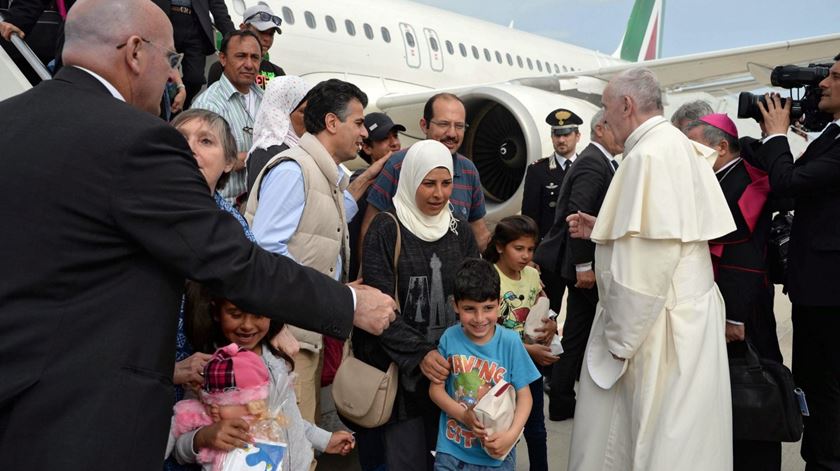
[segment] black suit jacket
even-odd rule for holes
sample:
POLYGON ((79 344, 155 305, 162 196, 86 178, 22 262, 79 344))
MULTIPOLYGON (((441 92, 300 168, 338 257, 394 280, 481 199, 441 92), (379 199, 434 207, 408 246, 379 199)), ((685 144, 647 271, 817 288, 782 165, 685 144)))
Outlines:
MULTIPOLYGON (((226 5, 224 0, 192 0, 192 7, 198 19, 206 40, 204 53, 209 55, 216 51, 216 43, 213 29, 214 25, 220 32, 223 36, 235 30, 236 29, 231 19, 226 5), (210 15, 212 12, 212 21, 210 15)), ((171 4, 169 0, 154 0, 168 15, 171 4)))
POLYGON ((553 224, 556 204, 560 188, 567 172, 558 164, 553 170, 549 164, 555 158, 553 153, 551 156, 540 159, 527 166, 525 178, 521 213, 534 219, 540 229, 540 239, 545 237, 553 224))
POLYGON ((337 337, 346 337, 352 329, 353 303, 351 291, 324 275, 257 247, 246 239, 239 223, 229 214, 218 209, 183 137, 165 122, 113 98, 97 79, 75 67, 65 67, 55 78, 0 104, 0 187, 5 192, 0 217, 0 375, 0 469, 107 469, 160 470, 174 397, 172 381, 177 316, 185 277, 200 281, 249 312, 259 313, 337 337))
MULTIPOLYGON (((232 22, 224 0, 192 0, 193 8, 198 19, 206 40, 204 52, 209 55, 215 52, 215 39, 213 31, 214 22, 217 29, 224 35, 236 29, 232 22), (211 21, 211 12, 213 16, 211 21)), ((20 28, 27 35, 32 29, 45 9, 51 4, 53 0, 15 0, 11 5, 6 16, 5 20, 20 28)), ((171 0, 150 0, 156 4, 168 15, 170 14, 171 0)), ((57 59, 59 58, 63 43, 63 25, 59 34, 57 59)), ((76 0, 65 0, 65 4, 68 12, 76 0)))
POLYGON ((554 272, 571 281, 576 280, 575 265, 594 261, 594 243, 588 240, 569 238, 566 216, 578 211, 597 216, 614 173, 614 169, 600 149, 591 143, 579 155, 567 174, 560 189, 553 226, 538 248, 534 259, 542 269, 554 272))
POLYGON ((773 192, 794 198, 795 217, 791 231, 788 287, 792 303, 808 306, 840 306, 840 203, 840 140, 819 138, 811 143, 804 154, 794 162, 787 139, 776 136, 763 144, 755 153, 754 158, 757 164, 768 171, 773 192))

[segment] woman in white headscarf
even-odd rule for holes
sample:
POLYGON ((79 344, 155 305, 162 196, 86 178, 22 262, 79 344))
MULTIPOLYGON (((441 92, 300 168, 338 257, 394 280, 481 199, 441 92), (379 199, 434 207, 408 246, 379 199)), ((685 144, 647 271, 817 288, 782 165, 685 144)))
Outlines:
POLYGON ((274 78, 269 82, 255 120, 254 127, 253 144, 246 161, 247 173, 247 185, 249 192, 257 176, 268 161, 274 156, 286 149, 297 146, 300 138, 305 131, 303 117, 306 104, 306 96, 311 88, 301 77, 288 75, 274 78))
POLYGON ((355 329, 353 335, 353 347, 357 357, 383 370, 393 361, 398 365, 400 373, 398 390, 391 422, 377 430, 359 432, 356 439, 360 449, 377 447, 383 451, 387 469, 412 470, 430 470, 440 410, 430 401, 428 393, 429 381, 423 374, 438 355, 436 344, 444 330, 457 322, 450 298, 453 292, 455 274, 465 257, 479 257, 478 248, 468 223, 455 218, 450 211, 449 198, 452 191, 453 162, 451 152, 439 141, 425 140, 412 145, 403 161, 393 209, 379 214, 373 220, 365 238, 362 263, 362 278, 365 284, 375 287, 386 293, 395 293, 401 310, 395 322, 378 338, 355 329), (395 274, 393 259, 398 229, 401 237, 401 248, 395 274))

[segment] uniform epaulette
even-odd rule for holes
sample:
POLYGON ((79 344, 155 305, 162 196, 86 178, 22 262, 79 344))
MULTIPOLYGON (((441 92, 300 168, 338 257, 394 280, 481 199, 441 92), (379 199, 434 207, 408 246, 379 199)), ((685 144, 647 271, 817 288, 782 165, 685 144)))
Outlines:
POLYGON ((530 165, 534 165, 539 163, 543 161, 545 161, 550 157, 542 157, 532 162, 530 165))

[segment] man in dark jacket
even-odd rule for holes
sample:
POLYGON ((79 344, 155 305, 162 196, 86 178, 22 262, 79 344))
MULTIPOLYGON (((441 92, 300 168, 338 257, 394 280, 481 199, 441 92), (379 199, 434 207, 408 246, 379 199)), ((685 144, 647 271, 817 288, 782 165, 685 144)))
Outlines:
POLYGON ((344 339, 354 325, 379 334, 393 317, 393 299, 370 288, 348 288, 289 259, 266 252, 250 243, 236 220, 216 206, 187 143, 179 133, 157 117, 164 82, 180 58, 173 48, 171 25, 160 9, 147 0, 79 0, 67 16, 64 58, 66 65, 55 78, 0 104, 0 167, 0 184, 9 193, 0 213, 5 229, 0 232, 0 386, 0 469, 145 470, 161 469, 172 409, 176 319, 185 277, 199 281, 248 312, 254 312, 344 339))
POLYGON ((840 54, 827 76, 819 85, 822 92, 819 109, 832 115, 833 120, 808 147, 802 156, 794 161, 786 136, 790 123, 791 99, 782 107, 778 94, 768 97, 767 109, 761 105, 767 136, 754 156, 753 162, 769 174, 771 188, 774 193, 794 198, 795 216, 791 231, 788 286, 793 307, 793 372, 796 383, 806 394, 810 415, 803 418, 805 427, 801 451, 809 470, 840 470, 840 349, 837 342, 837 334, 840 330, 840 213, 840 88, 840 54))
POLYGON ((563 346, 564 352, 552 367, 549 412, 549 419, 557 421, 573 417, 576 403, 574 385, 581 368, 582 358, 594 317, 598 298, 593 268, 594 256, 594 243, 588 240, 569 238, 566 216, 579 211, 596 216, 618 165, 613 156, 622 152, 622 146, 617 143, 610 129, 604 124, 604 110, 599 110, 591 120, 591 143, 582 151, 564 179, 557 202, 554 224, 538 249, 535 260, 544 270, 559 275, 568 289, 566 317, 563 329, 563 346))

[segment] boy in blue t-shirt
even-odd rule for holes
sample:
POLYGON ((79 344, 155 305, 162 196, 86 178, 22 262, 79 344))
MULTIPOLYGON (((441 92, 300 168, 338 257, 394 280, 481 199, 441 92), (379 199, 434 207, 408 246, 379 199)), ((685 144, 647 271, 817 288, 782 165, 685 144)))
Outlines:
POLYGON ((436 449, 435 470, 475 470, 489 467, 513 471, 515 467, 514 449, 504 460, 498 460, 487 454, 501 455, 513 446, 519 437, 530 413, 532 402, 529 384, 541 377, 515 331, 496 327, 499 308, 500 281, 497 271, 489 262, 478 259, 467 259, 456 274, 454 290, 455 310, 458 314, 460 324, 448 328, 439 340, 439 351, 450 365, 450 374, 444 384, 431 384, 429 392, 431 398, 442 410, 436 449), (516 404, 513 422, 508 430, 488 436, 472 411, 479 399, 502 379, 512 384, 516 391, 516 404))

